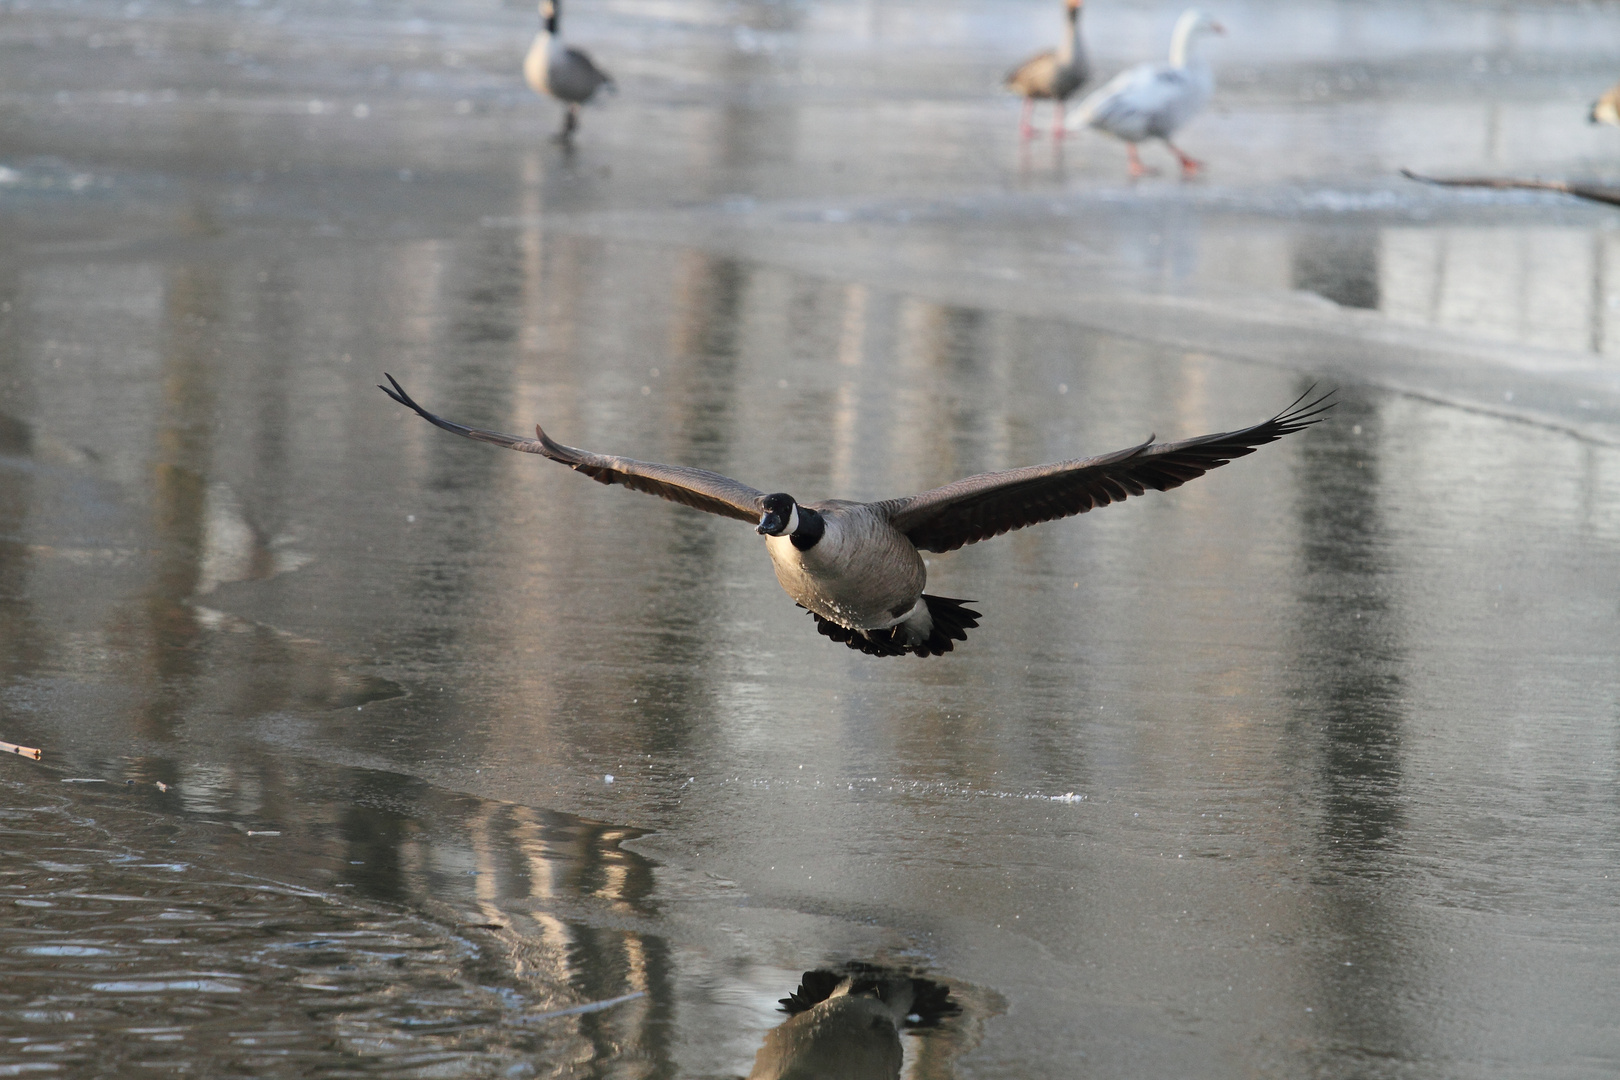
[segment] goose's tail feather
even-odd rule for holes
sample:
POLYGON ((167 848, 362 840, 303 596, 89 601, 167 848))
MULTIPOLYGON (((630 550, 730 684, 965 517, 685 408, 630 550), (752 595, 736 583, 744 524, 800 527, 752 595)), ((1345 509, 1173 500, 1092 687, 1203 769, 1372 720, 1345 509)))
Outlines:
POLYGON ((965 606, 972 601, 923 594, 922 599, 926 604, 929 619, 928 636, 921 640, 911 640, 918 635, 907 632, 914 620, 888 628, 875 630, 851 629, 831 621, 812 611, 819 633, 864 653, 877 656, 900 656, 909 653, 923 657, 943 654, 952 651, 955 641, 966 641, 968 630, 977 626, 980 613, 965 606))

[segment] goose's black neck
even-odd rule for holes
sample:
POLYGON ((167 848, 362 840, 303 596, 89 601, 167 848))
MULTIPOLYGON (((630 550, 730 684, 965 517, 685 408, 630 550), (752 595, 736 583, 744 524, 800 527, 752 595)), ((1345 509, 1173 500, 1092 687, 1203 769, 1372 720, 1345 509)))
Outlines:
POLYGON ((798 527, 790 535, 790 539, 795 548, 801 551, 809 550, 821 539, 825 531, 825 520, 818 512, 797 505, 798 527))
POLYGON ((560 0, 553 0, 545 14, 544 25, 546 32, 554 36, 558 34, 558 26, 560 14, 560 0))

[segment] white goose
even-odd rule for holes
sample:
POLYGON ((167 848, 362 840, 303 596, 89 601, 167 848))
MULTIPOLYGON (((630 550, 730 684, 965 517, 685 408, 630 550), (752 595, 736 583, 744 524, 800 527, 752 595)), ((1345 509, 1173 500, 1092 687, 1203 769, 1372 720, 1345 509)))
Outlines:
POLYGON ((1131 175, 1136 178, 1147 173, 1138 155, 1137 144, 1148 138, 1162 139, 1179 161, 1184 175, 1193 175, 1202 165, 1171 143, 1171 136, 1206 105, 1214 90, 1214 78, 1208 66, 1193 52, 1196 38, 1204 33, 1225 34, 1223 27, 1198 9, 1188 9, 1179 18, 1172 39, 1168 64, 1145 63, 1125 70, 1083 100, 1071 111, 1065 124, 1071 131, 1087 125, 1112 134, 1126 141, 1131 175))
POLYGON ((557 136, 558 140, 568 142, 577 128, 579 107, 593 97, 597 90, 603 86, 614 88, 614 81, 584 51, 567 45, 559 33, 560 0, 544 0, 538 5, 543 27, 535 37, 525 57, 523 68, 526 81, 535 92, 552 96, 566 105, 564 124, 557 136))

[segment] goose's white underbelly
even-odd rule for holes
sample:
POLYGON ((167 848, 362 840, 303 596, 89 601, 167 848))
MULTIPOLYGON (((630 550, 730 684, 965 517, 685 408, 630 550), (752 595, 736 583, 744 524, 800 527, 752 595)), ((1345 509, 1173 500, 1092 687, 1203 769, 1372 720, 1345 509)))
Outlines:
POLYGON ((525 57, 523 68, 526 82, 536 93, 551 93, 548 83, 552 34, 542 31, 535 36, 525 57))
POLYGON ((877 629, 894 625, 910 614, 927 580, 921 556, 905 537, 883 524, 823 511, 827 529, 819 542, 807 551, 799 551, 788 536, 767 537, 767 545, 779 583, 795 601, 826 618, 850 628, 877 629))

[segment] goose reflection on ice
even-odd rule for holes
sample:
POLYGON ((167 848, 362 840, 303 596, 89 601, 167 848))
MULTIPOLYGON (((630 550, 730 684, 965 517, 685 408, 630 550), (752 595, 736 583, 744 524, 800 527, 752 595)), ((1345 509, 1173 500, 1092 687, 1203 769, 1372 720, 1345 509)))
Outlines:
POLYGON ((928 1028, 961 1011, 945 985, 895 970, 862 963, 850 963, 837 970, 806 971, 796 992, 780 1001, 789 1018, 767 1034, 747 1080, 898 1080, 904 1058, 899 1032, 904 1028, 928 1028))

